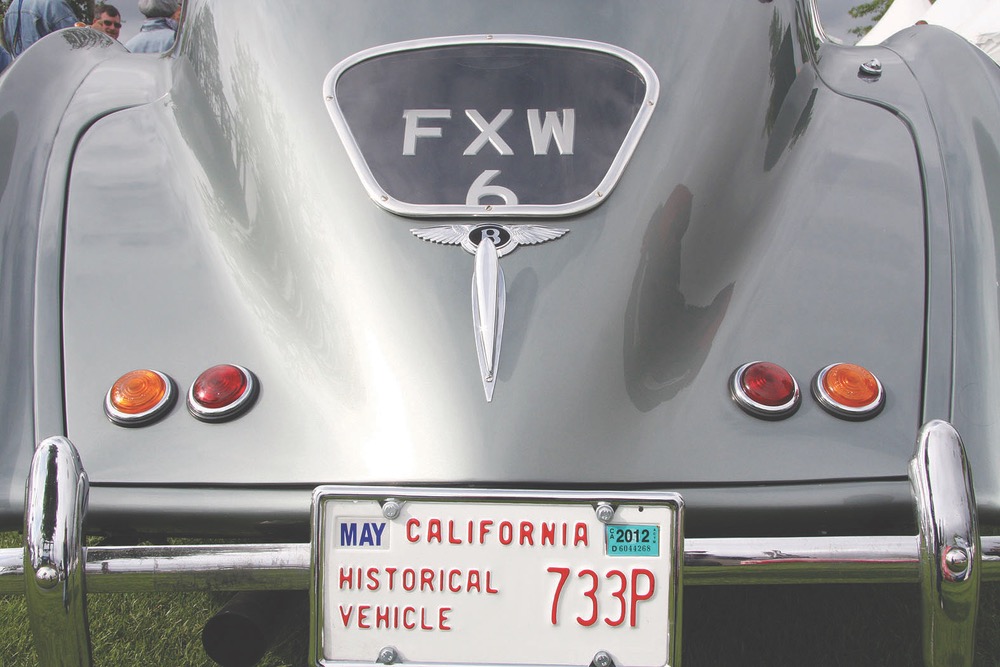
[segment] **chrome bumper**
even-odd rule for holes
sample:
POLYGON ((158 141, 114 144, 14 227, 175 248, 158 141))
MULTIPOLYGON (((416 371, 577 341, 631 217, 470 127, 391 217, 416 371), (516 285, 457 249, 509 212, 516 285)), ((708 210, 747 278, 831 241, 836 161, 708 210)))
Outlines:
MULTIPOLYGON (((960 436, 949 423, 934 420, 921 430, 909 473, 919 529, 918 535, 894 536, 684 539, 684 585, 863 583, 867 582, 919 584, 922 591, 925 666, 972 665, 974 632, 980 580, 1000 580, 1000 537, 979 537, 971 477, 960 436)), ((86 593, 229 590, 309 590, 311 549, 310 543, 188 546, 84 547, 83 524, 86 512, 88 481, 76 450, 68 438, 56 437, 45 440, 36 450, 28 480, 24 549, 0 549, 0 595, 25 595, 40 665, 91 666, 86 593)))

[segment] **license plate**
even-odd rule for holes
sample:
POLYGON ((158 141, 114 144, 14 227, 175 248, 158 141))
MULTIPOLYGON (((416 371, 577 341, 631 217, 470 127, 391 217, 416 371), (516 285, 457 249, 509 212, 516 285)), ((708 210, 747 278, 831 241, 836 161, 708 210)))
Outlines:
POLYGON ((680 594, 681 521, 682 501, 675 493, 598 493, 336 487, 319 487, 314 494, 311 663, 315 665, 370 665, 374 662, 431 665, 529 665, 623 667, 665 667, 675 663, 680 648, 675 626, 680 594))

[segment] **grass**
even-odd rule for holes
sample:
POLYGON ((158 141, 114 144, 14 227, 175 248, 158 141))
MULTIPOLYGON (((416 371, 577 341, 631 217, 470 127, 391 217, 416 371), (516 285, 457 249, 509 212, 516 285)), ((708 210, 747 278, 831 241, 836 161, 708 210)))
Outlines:
MULTIPOLYGON (((850 666, 911 667, 921 664, 919 593, 914 586, 887 585, 797 586, 687 587, 684 594, 684 666, 689 667, 759 666, 776 667, 845 667, 850 666)), ((215 664, 205 655, 200 639, 202 623, 226 601, 227 595, 189 593, 162 595, 91 595, 88 603, 94 647, 94 664, 100 667, 147 665, 211 667, 215 664)), ((24 600, 19 597, 0 598, 0 667, 34 667, 38 663, 31 642, 24 600)), ((1000 667, 1000 584, 992 582, 982 585, 975 667, 1000 667)), ((308 610, 304 601, 291 615, 288 633, 260 664, 266 667, 298 666, 307 664, 308 610)), ((0 548, 20 545, 18 534, 0 534, 0 548)))
MULTIPOLYGON (((201 630, 204 622, 224 605, 230 594, 177 593, 173 594, 102 594, 89 596, 88 607, 95 665, 105 667, 144 665, 160 665, 166 667, 214 667, 215 663, 206 655, 201 642, 201 630)), ((0 597, 0 667, 34 667, 39 664, 30 636, 26 605, 23 597, 0 597)), ((302 603, 290 614, 288 631, 259 665, 263 667, 299 667, 307 663, 308 613, 307 601, 303 595, 302 603)), ((20 546, 20 534, 1 533, 0 548, 20 546)))

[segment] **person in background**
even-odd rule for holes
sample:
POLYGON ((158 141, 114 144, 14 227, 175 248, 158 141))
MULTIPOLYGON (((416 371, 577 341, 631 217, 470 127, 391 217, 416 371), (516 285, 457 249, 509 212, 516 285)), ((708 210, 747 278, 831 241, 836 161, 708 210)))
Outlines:
POLYGON ((7 50, 0 45, 0 72, 6 69, 6 67, 10 65, 13 59, 12 58, 7 50))
POLYGON ((181 7, 181 0, 138 0, 138 7, 140 11, 147 19, 142 25, 138 34, 127 42, 125 46, 129 51, 137 53, 151 53, 168 51, 172 46, 176 37, 177 21, 181 7))
POLYGON ((74 26, 79 18, 66 0, 11 0, 3 21, 4 37, 11 55, 16 58, 27 48, 42 37, 57 30, 74 26))
POLYGON ((94 20, 90 27, 105 33, 117 40, 119 37, 122 24, 122 19, 119 10, 113 5, 101 3, 96 6, 94 12, 94 20))

